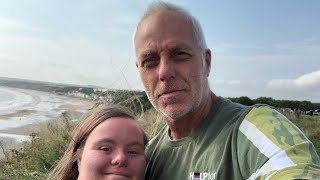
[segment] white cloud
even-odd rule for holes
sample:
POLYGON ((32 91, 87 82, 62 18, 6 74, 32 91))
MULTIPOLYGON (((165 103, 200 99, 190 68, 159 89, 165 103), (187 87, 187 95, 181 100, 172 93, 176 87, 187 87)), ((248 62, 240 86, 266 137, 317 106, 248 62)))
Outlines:
POLYGON ((131 34, 132 31, 129 30, 124 28, 118 27, 106 27, 102 30, 108 33, 123 35, 127 35, 131 34))
POLYGON ((239 80, 227 80, 229 81, 225 80, 213 80, 213 84, 216 85, 218 84, 223 85, 232 85, 230 86, 234 85, 237 85, 241 83, 239 80))
POLYGON ((119 18, 119 16, 115 18, 111 21, 114 23, 122 24, 131 25, 133 24, 134 26, 136 22, 137 23, 138 20, 137 17, 131 16, 120 16, 119 18))
POLYGON ((103 31, 114 34, 125 35, 130 35, 133 33, 135 25, 138 20, 138 17, 128 16, 119 16, 121 17, 117 17, 113 18, 107 22, 107 24, 103 29, 103 31))
POLYGON ((0 17, 0 28, 4 28, 20 30, 31 31, 40 31, 40 28, 38 27, 33 26, 17 20, 7 18, 3 17, 0 17))
POLYGON ((279 43, 272 45, 261 47, 253 45, 243 46, 239 44, 221 43, 216 45, 213 49, 212 58, 212 73, 211 81, 214 89, 219 93, 225 96, 231 96, 238 97, 244 95, 250 97, 259 97, 263 96, 270 97, 277 99, 304 100, 309 100, 313 102, 320 102, 319 94, 320 90, 320 66, 319 62, 320 52, 320 38, 313 37, 298 41, 283 43, 279 43), (226 81, 234 78, 235 77, 241 82, 233 81, 226 81), (287 77, 285 78, 278 78, 280 77, 287 77))
POLYGON ((306 74, 294 79, 274 79, 268 82, 267 87, 268 88, 272 90, 289 91, 299 91, 304 92, 301 90, 308 91, 319 91, 320 89, 320 70, 306 74))
POLYGON ((233 80, 226 82, 230 85, 235 85, 240 84, 240 81, 238 80, 233 80))
POLYGON ((281 51, 288 51, 298 53, 304 53, 302 54, 309 53, 319 53, 320 46, 319 44, 320 39, 315 36, 314 37, 306 38, 299 41, 294 42, 282 43, 275 44, 274 47, 281 51))
POLYGON ((15 36, 5 36, 0 34, 0 46, 1 58, 12 57, 16 61, 6 61, 0 60, 0 76, 21 78, 48 81, 64 83, 79 84, 92 84, 104 86, 112 88, 122 88, 130 87, 122 73, 125 72, 129 82, 135 84, 136 82, 134 74, 135 70, 134 61, 129 59, 129 53, 127 52, 114 49, 109 49, 98 45, 86 39, 66 39, 58 40, 42 39, 33 37, 15 36))
POLYGON ((9 58, 9 55, 5 53, 0 52, 0 59, 5 59, 9 58))
POLYGON ((214 43, 210 42, 209 44, 208 42, 208 46, 213 52, 213 54, 217 53, 222 54, 239 53, 245 52, 260 51, 264 50, 265 48, 262 46, 257 45, 253 44, 245 44, 227 43, 214 43))

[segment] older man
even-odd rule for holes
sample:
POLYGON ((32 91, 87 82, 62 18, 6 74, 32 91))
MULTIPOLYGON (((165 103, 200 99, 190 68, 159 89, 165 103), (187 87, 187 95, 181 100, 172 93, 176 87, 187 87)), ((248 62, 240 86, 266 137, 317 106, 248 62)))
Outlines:
POLYGON ((147 154, 149 161, 146 175, 146 179, 158 180, 176 180, 197 179, 201 180, 218 179, 294 179, 320 178, 319 158, 312 144, 301 131, 282 115, 270 107, 266 106, 255 106, 249 107, 234 103, 217 96, 210 90, 208 82, 211 66, 211 52, 207 47, 200 25, 196 19, 186 11, 179 7, 165 2, 157 2, 150 5, 138 23, 134 39, 135 50, 137 58, 136 64, 149 99, 153 105, 161 114, 167 125, 151 142, 147 150, 147 154))

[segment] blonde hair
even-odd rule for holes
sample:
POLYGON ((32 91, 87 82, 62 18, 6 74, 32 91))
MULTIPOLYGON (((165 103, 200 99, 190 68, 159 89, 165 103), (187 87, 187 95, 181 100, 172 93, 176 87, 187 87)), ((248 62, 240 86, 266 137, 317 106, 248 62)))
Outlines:
MULTIPOLYGON (((106 120, 113 117, 128 117, 134 120, 136 120, 132 112, 126 108, 118 105, 105 105, 97 108, 87 113, 83 119, 81 123, 79 123, 75 129, 71 140, 63 156, 55 168, 51 172, 48 177, 48 180, 76 180, 79 174, 78 170, 77 159, 79 158, 81 150, 85 144, 86 141, 91 132, 100 124, 106 120)), ((145 147, 147 145, 148 139, 142 128, 140 128, 143 135, 143 141, 145 147)))

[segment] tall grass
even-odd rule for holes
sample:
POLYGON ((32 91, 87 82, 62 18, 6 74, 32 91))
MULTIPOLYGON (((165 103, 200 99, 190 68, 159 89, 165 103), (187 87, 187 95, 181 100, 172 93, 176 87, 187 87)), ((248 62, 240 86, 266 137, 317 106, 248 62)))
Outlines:
MULTIPOLYGON (((31 180, 46 179, 47 175, 56 164, 63 154, 71 137, 71 133, 76 124, 64 115, 59 121, 50 122, 43 126, 40 131, 32 136, 32 140, 23 144, 23 148, 19 150, 14 150, 5 152, 7 157, 0 161, 0 179, 9 180, 19 180, 24 179, 31 180)), ((320 127, 320 116, 307 116, 303 115, 299 118, 297 118, 291 114, 284 114, 303 131, 314 144, 319 155, 320 153, 320 127)), ((138 119, 144 129, 149 137, 150 138, 157 134, 163 127, 165 123, 158 116, 157 111, 152 108, 141 115, 138 119)), ((0 144, 0 150, 4 149, 6 148, 1 148, 4 144, 0 144)))
POLYGON ((319 156, 320 154, 320 116, 316 116, 302 115, 298 118, 292 113, 285 113, 284 115, 288 117, 294 124, 298 126, 313 143, 315 147, 318 154, 319 156))
MULTIPOLYGON (((0 179, 7 180, 14 180, 29 179, 36 180, 45 179, 49 171, 55 166, 57 162, 63 154, 67 144, 69 142, 71 133, 74 127, 74 123, 67 119, 60 119, 60 121, 54 121, 50 122, 43 126, 39 132, 31 134, 32 138, 30 142, 24 142, 22 149, 18 150, 11 150, 8 155, 8 152, 3 152, 7 155, 4 160, 0 160, 0 179)), ((0 142, 3 147, 5 145, 0 142)))
POLYGON ((151 138, 153 137, 164 127, 165 123, 160 117, 158 114, 158 112, 153 108, 150 109, 141 115, 138 119, 139 122, 149 138, 151 138))

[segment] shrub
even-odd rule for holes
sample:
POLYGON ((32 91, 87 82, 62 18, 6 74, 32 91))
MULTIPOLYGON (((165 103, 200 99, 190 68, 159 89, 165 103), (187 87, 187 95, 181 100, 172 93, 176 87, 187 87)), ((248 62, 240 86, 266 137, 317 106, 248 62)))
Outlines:
POLYGON ((36 133, 31 133, 31 142, 24 142, 22 149, 16 150, 11 150, 10 155, 5 159, 0 161, 0 179, 12 180, 31 179, 45 179, 48 173, 56 164, 60 158, 63 154, 70 139, 71 132, 74 127, 74 123, 73 123, 68 119, 63 116, 61 121, 52 121, 44 125, 40 125, 40 131, 36 133))

